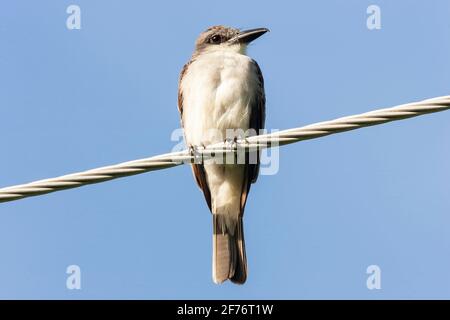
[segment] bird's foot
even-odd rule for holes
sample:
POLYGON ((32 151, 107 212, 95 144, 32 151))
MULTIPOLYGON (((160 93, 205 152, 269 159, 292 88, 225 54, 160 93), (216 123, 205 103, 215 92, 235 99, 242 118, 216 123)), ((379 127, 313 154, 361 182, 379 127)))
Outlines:
POLYGON ((228 138, 224 140, 224 150, 227 152, 224 154, 225 162, 227 164, 233 164, 237 163, 237 152, 238 142, 237 144, 238 139, 237 137, 231 138, 233 139, 228 138))
POLYGON ((201 153, 200 150, 204 150, 205 148, 205 147, 202 143, 201 146, 189 145, 188 149, 191 156, 192 157, 191 162, 192 163, 197 164, 201 164, 203 161, 202 151, 201 153))

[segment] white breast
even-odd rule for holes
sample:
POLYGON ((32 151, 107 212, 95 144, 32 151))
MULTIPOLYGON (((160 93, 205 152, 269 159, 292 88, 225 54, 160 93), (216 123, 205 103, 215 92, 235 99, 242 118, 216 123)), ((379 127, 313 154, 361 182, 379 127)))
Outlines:
POLYGON ((191 145, 208 144, 225 140, 225 129, 239 129, 248 130, 249 124, 250 108, 258 81, 252 60, 248 56, 232 51, 222 50, 200 55, 191 63, 180 85, 183 93, 183 120, 186 142, 191 145))

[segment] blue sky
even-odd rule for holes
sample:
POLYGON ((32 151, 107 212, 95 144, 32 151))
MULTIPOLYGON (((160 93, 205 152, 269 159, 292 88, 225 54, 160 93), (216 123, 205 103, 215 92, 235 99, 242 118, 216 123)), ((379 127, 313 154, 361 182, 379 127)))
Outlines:
MULTIPOLYGON (((49 298, 68 299, 91 298, 159 299, 234 298, 339 299, 450 298, 450 143, 450 112, 444 112, 290 145, 280 150, 280 169, 276 175, 262 176, 253 187, 246 207, 245 224, 249 277, 244 287, 227 283, 219 287, 211 282, 211 217, 187 165, 0 205, 0 298, 49 298), (381 290, 366 289, 366 267, 376 264, 382 269, 381 290), (75 264, 81 267, 81 290, 66 289, 66 267, 75 264)), ((228 1, 228 5, 209 1, 44 1, 7 1, 0 11, 0 186, 9 186, 171 151, 174 144, 169 135, 180 125, 176 106, 178 73, 191 54, 196 36, 209 25, 224 24, 242 28, 267 27, 272 30, 250 46, 249 54, 257 60, 265 76, 267 101, 267 129, 285 129, 450 93, 450 5, 448 1, 228 1), (366 9, 371 3, 380 6, 382 29, 371 31, 366 28, 366 9), (71 3, 81 6, 81 30, 66 29, 67 8, 71 3)))

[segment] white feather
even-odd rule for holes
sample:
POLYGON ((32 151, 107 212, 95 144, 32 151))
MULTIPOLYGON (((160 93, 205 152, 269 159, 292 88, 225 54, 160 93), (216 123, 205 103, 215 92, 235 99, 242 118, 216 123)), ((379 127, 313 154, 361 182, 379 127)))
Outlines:
MULTIPOLYGON (((189 66, 180 84, 183 95, 183 121, 186 143, 194 146, 205 145, 224 141, 226 137, 226 129, 240 129, 245 130, 249 129, 250 112, 251 104, 257 91, 258 82, 257 73, 251 59, 244 54, 245 46, 236 45, 234 46, 212 46, 209 50, 198 55, 189 66)), ((213 212, 227 215, 232 219, 239 214, 244 170, 244 165, 204 165, 211 194, 213 212)))

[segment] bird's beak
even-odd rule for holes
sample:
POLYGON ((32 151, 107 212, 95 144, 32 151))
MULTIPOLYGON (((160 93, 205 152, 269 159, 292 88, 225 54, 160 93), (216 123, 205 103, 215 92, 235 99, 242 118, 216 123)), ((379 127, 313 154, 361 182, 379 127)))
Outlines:
POLYGON ((229 42, 234 43, 238 42, 240 43, 247 44, 258 38, 270 30, 266 28, 257 28, 255 29, 251 29, 242 31, 236 36, 230 39, 229 42))

